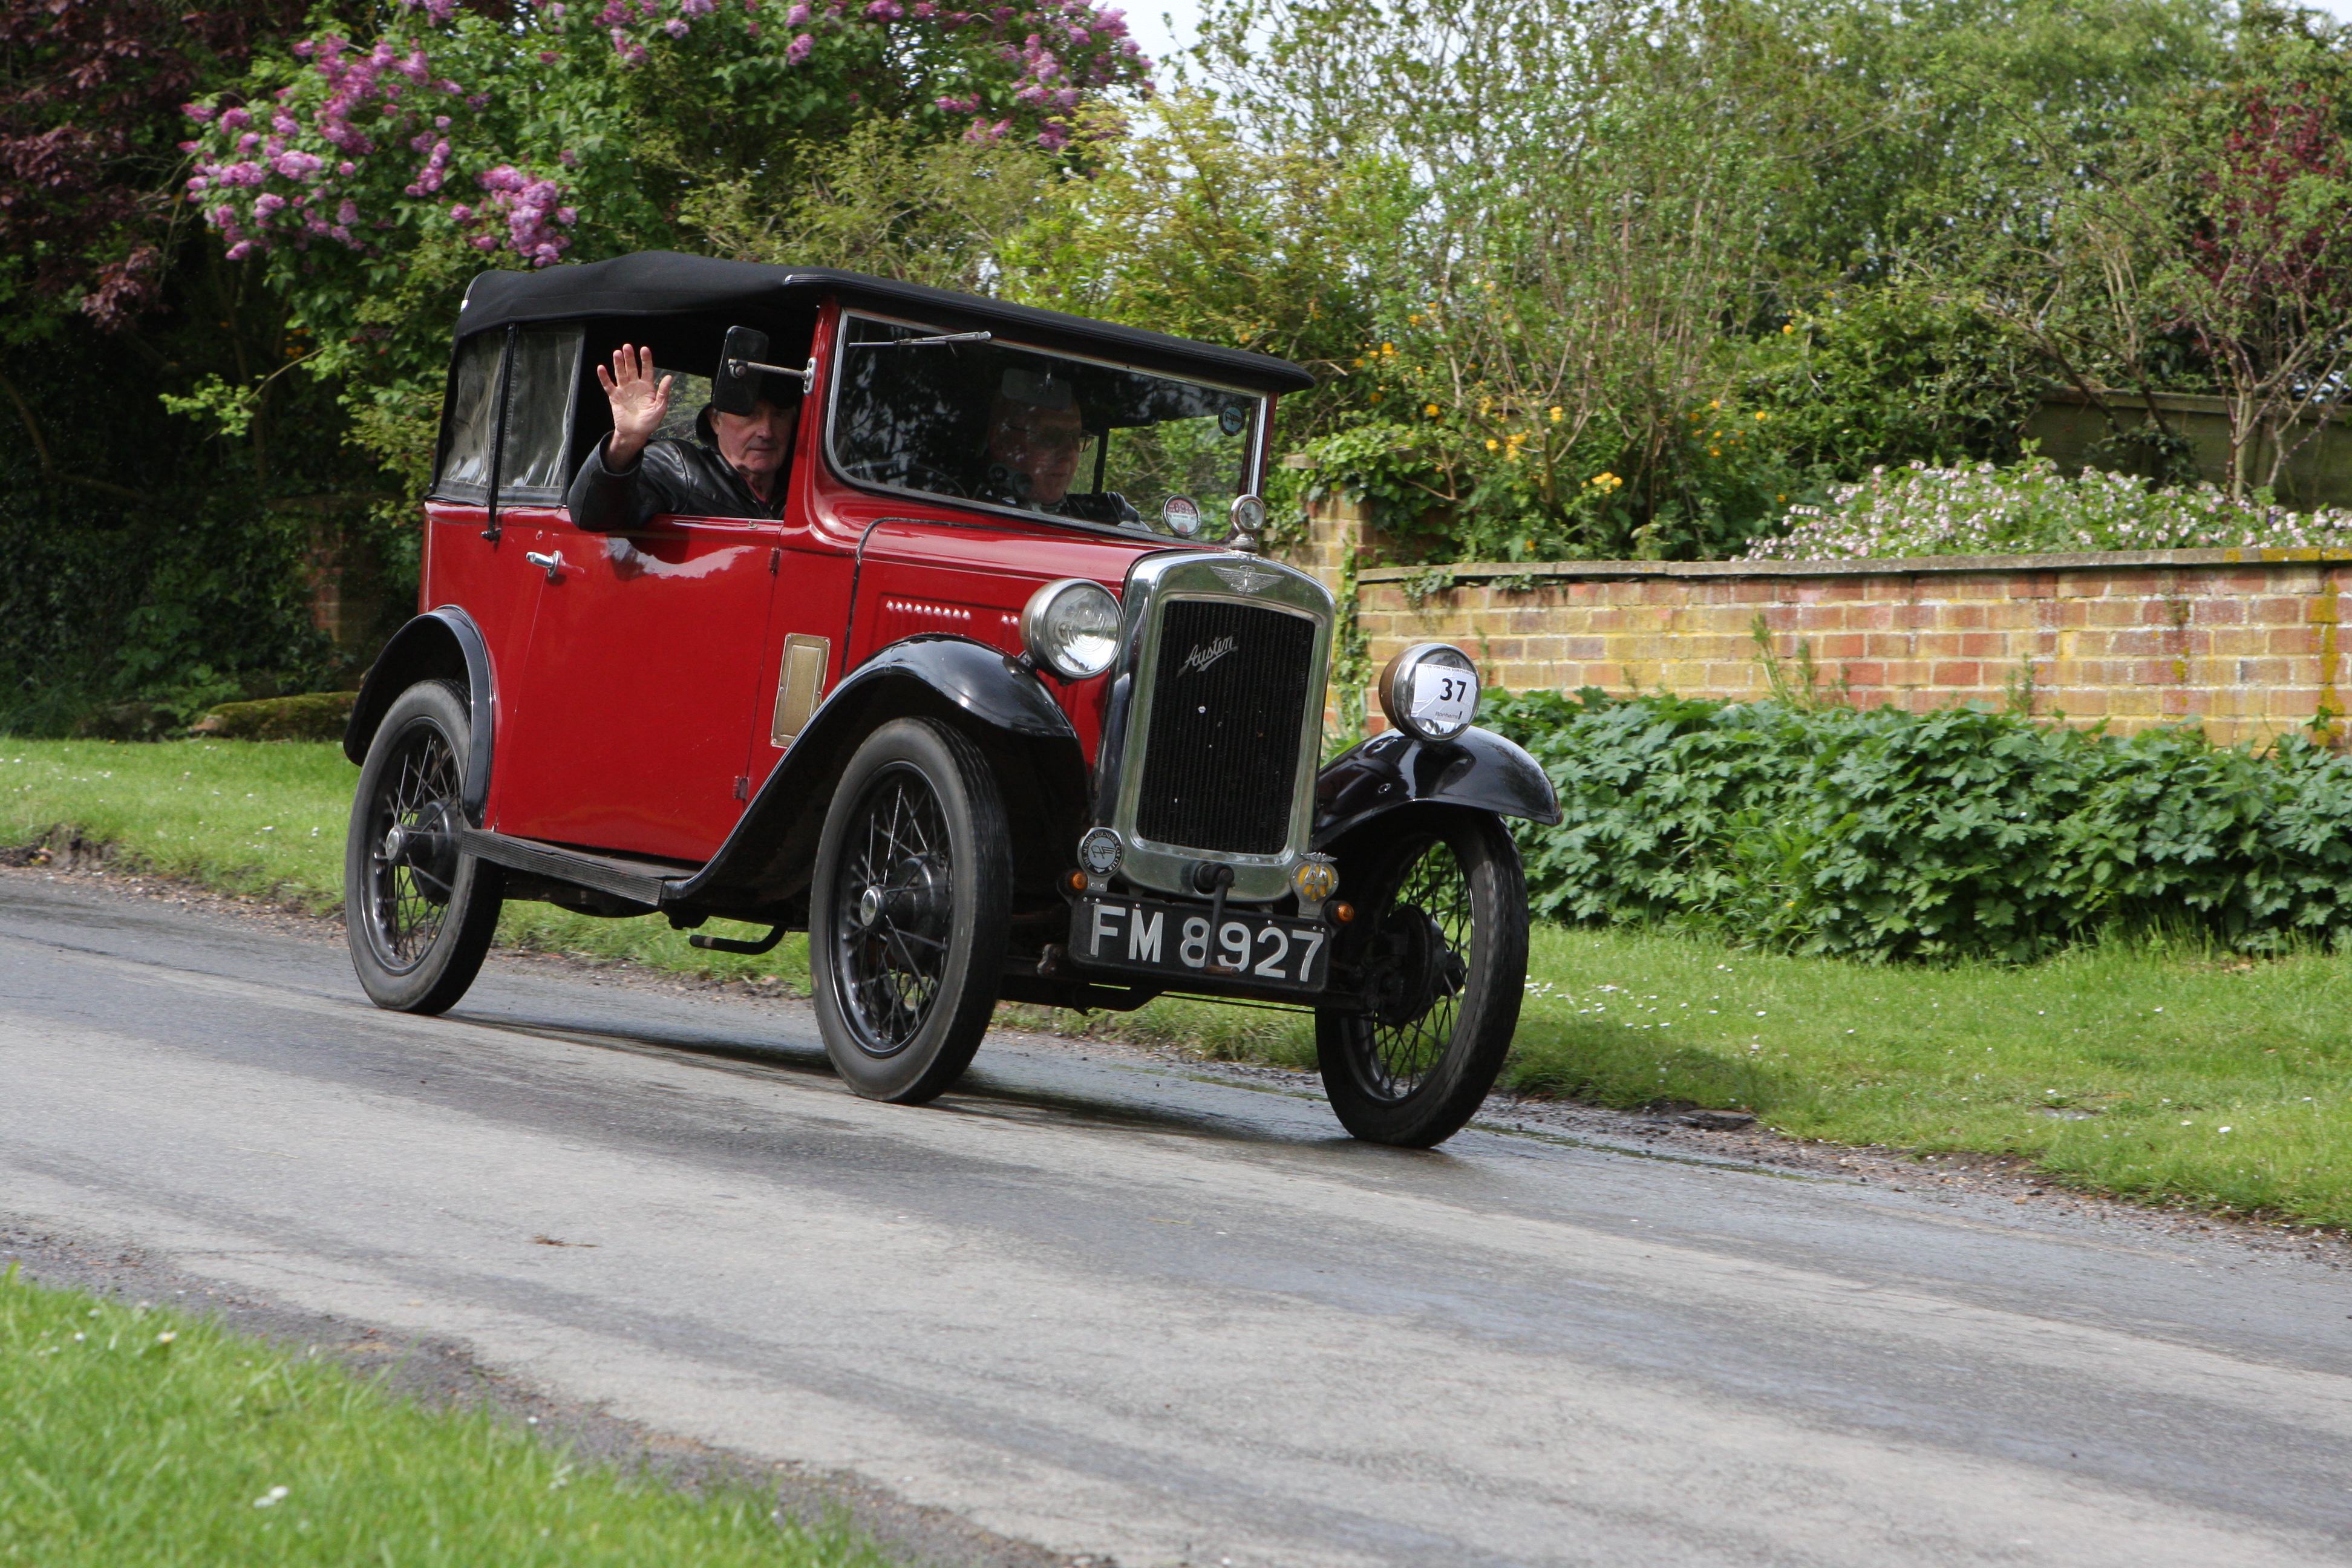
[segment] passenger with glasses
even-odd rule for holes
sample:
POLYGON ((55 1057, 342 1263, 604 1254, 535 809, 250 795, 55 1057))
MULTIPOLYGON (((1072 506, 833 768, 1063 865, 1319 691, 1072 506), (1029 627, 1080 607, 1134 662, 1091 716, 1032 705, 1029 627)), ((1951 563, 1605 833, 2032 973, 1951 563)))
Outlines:
POLYGON ((989 417, 981 497, 1032 510, 1099 522, 1131 523, 1139 516, 1116 493, 1070 493, 1080 458, 1097 437, 1086 428, 1084 415, 1069 381, 1018 368, 1004 370, 989 417))

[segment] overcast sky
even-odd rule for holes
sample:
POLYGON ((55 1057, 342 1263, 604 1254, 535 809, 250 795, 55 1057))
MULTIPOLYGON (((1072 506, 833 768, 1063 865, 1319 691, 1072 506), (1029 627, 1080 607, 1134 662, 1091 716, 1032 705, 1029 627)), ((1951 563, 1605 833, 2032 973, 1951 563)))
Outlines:
MULTIPOLYGON (((1196 42, 1200 7, 1196 0, 1136 0, 1126 6, 1129 28, 1148 56, 1160 62, 1168 59, 1176 50, 1196 42)), ((2352 20, 2352 0, 2303 0, 2342 19, 2352 20)))
MULTIPOLYGON (((1179 48, 1190 47, 1196 39, 1200 10, 1196 0, 1138 0, 1124 5, 1130 32, 1142 47, 1143 52, 1156 62, 1166 62, 1179 48)), ((2340 0, 2350 6, 2352 0, 2340 0)))

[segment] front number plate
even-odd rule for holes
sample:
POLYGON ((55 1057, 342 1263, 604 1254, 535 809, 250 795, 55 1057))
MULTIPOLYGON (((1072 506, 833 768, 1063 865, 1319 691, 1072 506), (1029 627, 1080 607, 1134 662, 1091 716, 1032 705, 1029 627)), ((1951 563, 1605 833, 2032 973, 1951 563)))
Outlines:
POLYGON ((1227 910, 1213 931, 1208 910, 1200 905, 1178 905, 1144 900, 1081 898, 1074 902, 1069 952, 1086 967, 1139 971, 1178 980, 1207 978, 1310 991, 1323 988, 1328 957, 1328 929, 1314 921, 1227 910))

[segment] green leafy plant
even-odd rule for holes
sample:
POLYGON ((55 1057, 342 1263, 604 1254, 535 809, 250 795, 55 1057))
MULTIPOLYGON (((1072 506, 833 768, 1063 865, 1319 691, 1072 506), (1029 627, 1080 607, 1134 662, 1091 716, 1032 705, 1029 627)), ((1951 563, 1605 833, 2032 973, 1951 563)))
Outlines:
POLYGON ((2292 733, 2265 753, 2210 745, 2193 728, 2161 728, 2122 739, 1969 708, 1923 713, 1779 701, 1725 703, 1658 695, 1619 700, 1591 689, 1576 695, 1528 692, 1490 703, 1485 721, 1530 748, 1560 791, 1562 824, 1522 829, 1532 908, 1538 916, 1576 921, 1650 922, 1707 928, 1769 949, 1879 959, 2026 961, 2121 930, 2183 927, 2248 952, 2352 941, 2351 762, 2292 733))

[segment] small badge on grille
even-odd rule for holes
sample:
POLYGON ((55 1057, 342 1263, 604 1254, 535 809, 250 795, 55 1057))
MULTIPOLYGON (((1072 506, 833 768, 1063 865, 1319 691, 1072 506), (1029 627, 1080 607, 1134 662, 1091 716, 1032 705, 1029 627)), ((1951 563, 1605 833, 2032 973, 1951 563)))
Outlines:
POLYGON ((1254 593, 1278 580, 1281 574, 1244 562, 1214 562, 1210 564, 1210 570, 1231 587, 1241 593, 1254 593))
POLYGON ((1106 878, 1118 869, 1122 857, 1123 847, 1118 833, 1107 827, 1097 826, 1083 836, 1078 849, 1080 864, 1088 874, 1097 878, 1106 878))

